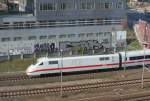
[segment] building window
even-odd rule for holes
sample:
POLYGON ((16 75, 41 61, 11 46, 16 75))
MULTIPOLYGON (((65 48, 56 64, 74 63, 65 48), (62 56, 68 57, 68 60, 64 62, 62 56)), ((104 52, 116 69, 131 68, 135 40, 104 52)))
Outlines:
POLYGON ((107 32, 103 33, 105 38, 107 36, 112 34, 111 33, 111 32, 107 32))
POLYGON ((29 36, 29 38, 27 39, 32 40, 36 40, 36 36, 29 36))
POLYGON ((15 28, 23 27, 23 22, 14 22, 13 25, 15 28))
POLYGON ((4 42, 10 41, 10 38, 8 37, 4 38, 2 38, 1 41, 4 42))
POLYGON ((122 2, 118 2, 117 4, 116 2, 116 8, 122 8, 123 6, 122 2))
POLYGON ((53 3, 50 3, 46 4, 40 4, 40 10, 43 11, 52 11, 56 10, 56 5, 53 3))
POLYGON ((75 34, 70 34, 69 33, 68 38, 72 38, 75 37, 75 34))
POLYGON ((40 9, 42 12, 43 8, 43 4, 40 4, 40 9))
POLYGON ((55 4, 49 4, 51 3, 47 4, 47 9, 50 10, 56 10, 55 4))
POLYGON ((59 38, 66 38, 66 35, 59 35, 59 38))
POLYGON ((109 42, 109 40, 107 39, 103 39, 103 43, 108 44, 109 42))
POLYGON ((63 10, 67 9, 67 4, 66 3, 62 3, 60 6, 60 9, 63 10))
POLYGON ((82 33, 77 36, 79 37, 84 37, 85 35, 86 34, 82 33))
POLYGON ((47 36, 40 36, 39 39, 47 39, 47 36))
POLYGON ((112 7, 112 3, 107 3, 109 2, 105 3, 105 9, 111 9, 112 7))
POLYGON ((87 9, 94 9, 94 3, 87 3, 87 9))
POLYGON ((47 4, 43 4, 43 10, 47 10, 47 4))
POLYGON ((56 37, 56 35, 49 35, 48 38, 51 39, 55 39, 56 37))
POLYGON ((14 41, 18 41, 22 40, 22 37, 16 37, 15 36, 14 41))
POLYGON ((100 2, 98 6, 99 9, 103 9, 104 7, 104 3, 102 3, 100 2))
POLYGON ((71 4, 69 3, 61 3, 60 5, 60 9, 63 10, 68 10, 72 8, 71 4))
POLYGON ((85 10, 90 9, 94 9, 94 3, 90 2, 84 3, 82 2, 80 6, 80 9, 85 10))
POLYGON ((98 37, 102 35, 104 33, 100 32, 98 33, 96 33, 97 38, 98 37))
POLYGON ((87 33, 87 37, 91 37, 95 34, 92 33, 87 33))

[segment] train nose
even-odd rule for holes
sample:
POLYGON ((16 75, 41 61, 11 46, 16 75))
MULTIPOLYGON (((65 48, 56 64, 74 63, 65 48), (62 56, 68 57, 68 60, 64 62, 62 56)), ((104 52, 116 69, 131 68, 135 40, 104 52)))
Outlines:
POLYGON ((31 72, 33 65, 31 65, 27 68, 26 73, 29 77, 31 74, 31 72))

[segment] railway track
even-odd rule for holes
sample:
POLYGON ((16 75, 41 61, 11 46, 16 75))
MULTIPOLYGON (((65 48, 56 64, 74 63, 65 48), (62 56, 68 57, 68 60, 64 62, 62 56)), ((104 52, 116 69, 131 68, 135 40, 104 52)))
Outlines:
POLYGON ((144 92, 131 93, 123 95, 116 95, 118 96, 114 95, 100 96, 101 95, 87 97, 83 98, 81 98, 74 100, 70 100, 73 101, 100 101, 100 99, 104 99, 101 101, 149 101, 150 99, 150 93, 149 95, 150 92, 148 91, 144 92))
POLYGON ((28 75, 22 74, 20 75, 15 75, 9 76, 11 75, 7 76, 8 75, 4 76, 0 76, 0 87, 6 86, 10 86, 23 85, 29 85, 41 83, 46 83, 55 82, 59 81, 59 77, 46 77, 40 78, 42 77, 36 77, 32 78, 27 76, 28 75))
MULTIPOLYGON (((92 89, 109 89, 115 87, 116 87, 132 86, 139 85, 141 83, 141 79, 127 80, 116 81, 102 82, 102 81, 98 79, 96 80, 84 80, 76 82, 75 81, 71 82, 64 82, 62 85, 62 91, 65 93, 69 92, 69 93, 77 91, 82 91, 92 89)), ((61 87, 60 83, 51 84, 50 85, 46 84, 44 84, 41 86, 37 86, 33 85, 32 87, 20 88, 14 88, 2 90, 0 88, 0 96, 1 98, 5 97, 9 97, 26 96, 32 96, 39 95, 54 94, 58 94, 60 92, 61 88, 60 85, 61 87)), ((146 81, 144 82, 150 83, 150 79, 148 78, 144 80, 146 81)), ((149 95, 150 97, 150 92, 149 95)))
MULTIPOLYGON (((6 75, 0 76, 0 87, 5 86, 6 86, 23 85, 21 84, 26 85, 33 84, 42 83, 49 83, 56 82, 60 82, 60 77, 59 73, 58 75, 53 75, 42 77, 30 77, 24 74, 21 74, 17 75, 6 75)), ((103 72, 105 73, 101 72, 95 73, 79 74, 74 75, 70 74, 69 75, 67 74, 63 75, 63 81, 73 81, 78 80, 89 79, 98 78, 100 77, 101 79, 101 75, 104 75, 102 74, 106 75, 112 72, 115 73, 119 72, 117 71, 113 71, 109 72, 103 72)))
MULTIPOLYGON (((56 76, 52 75, 54 76, 39 77, 33 78, 26 76, 28 75, 22 74, 18 74, 20 75, 10 75, 0 76, 0 87, 5 86, 6 86, 23 85, 21 84, 26 85, 41 83, 45 83, 60 82, 60 76, 58 75, 56 76)), ((120 73, 120 74, 124 72, 121 69, 120 71, 116 71, 104 72, 91 73, 83 74, 69 75, 65 75, 63 76, 63 80, 64 82, 69 81, 81 80, 86 79, 94 79, 101 78, 112 77, 112 75, 116 75, 116 74, 120 73)), ((128 76, 129 75, 133 74, 131 75, 135 74, 132 72, 129 74, 128 72, 128 76)), ((131 70, 127 70, 127 72, 129 71, 131 70)), ((137 70, 139 70, 138 68, 137 70)), ((136 73, 138 72, 134 72, 136 73)))
MULTIPOLYGON (((27 80, 38 79, 42 77, 31 77, 28 76, 24 73, 20 73, 21 74, 6 75, 8 74, 2 75, 0 75, 0 82, 5 81, 14 81, 27 80)), ((84 73, 80 73, 82 74, 78 73, 77 75, 84 76, 88 77, 93 76, 100 73, 100 74, 104 74, 113 73, 123 72, 123 70, 113 70, 115 71, 111 71, 103 72, 104 71, 100 72, 100 71, 95 72, 91 72, 85 73, 87 72, 84 73)), ((48 76, 50 75, 46 76, 45 76, 41 78, 47 78, 52 77, 53 78, 58 77, 62 74, 57 74, 57 76, 53 75, 48 76)), ((63 76, 71 76, 69 75, 73 76, 75 75, 69 74, 70 75, 66 74, 63 76)), ((129 71, 131 70, 127 70, 125 71, 129 71)), ((139 69, 140 68, 136 69, 139 70, 139 69)))
POLYGON ((24 74, 20 74, 22 75, 12 75, 6 76, 8 75, 4 76, 0 76, 0 81, 16 81, 23 80, 32 79, 30 78, 26 75, 24 74))

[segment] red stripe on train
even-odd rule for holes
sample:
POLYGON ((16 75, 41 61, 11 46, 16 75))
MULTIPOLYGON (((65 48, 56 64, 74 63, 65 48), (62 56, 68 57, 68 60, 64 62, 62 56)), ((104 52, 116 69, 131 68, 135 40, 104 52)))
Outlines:
MULTIPOLYGON (((51 68, 45 69, 35 70, 28 73, 40 72, 43 72, 51 70, 64 70, 71 69, 84 68, 93 68, 101 66, 108 66, 119 65, 119 63, 115 63, 113 64, 100 64, 96 65, 84 66, 79 66, 69 67, 57 68, 59 67, 55 68, 51 68)), ((127 61, 122 63, 122 64, 126 64, 139 63, 144 61, 142 60, 138 61, 127 61)), ((150 62, 150 60, 146 60, 143 62, 150 62)))
MULTIPOLYGON (((126 64, 137 63, 143 62, 144 61, 142 60, 138 61, 127 61, 122 63, 122 64, 126 64)), ((150 62, 150 60, 145 60, 144 62, 150 62)))
POLYGON ((115 64, 101 64, 97 65, 83 66, 79 66, 69 67, 57 68, 59 67, 55 68, 51 68, 45 69, 35 70, 28 73, 39 72, 52 70, 64 70, 71 69, 84 68, 93 68, 101 66, 106 66, 119 65, 118 63, 113 63, 115 64))

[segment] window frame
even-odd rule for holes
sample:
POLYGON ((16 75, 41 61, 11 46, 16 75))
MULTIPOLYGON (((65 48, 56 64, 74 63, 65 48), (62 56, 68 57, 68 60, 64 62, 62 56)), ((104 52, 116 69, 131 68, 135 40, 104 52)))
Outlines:
POLYGON ((44 65, 44 63, 42 62, 37 65, 40 66, 44 65))
POLYGON ((3 37, 2 39, 1 37, 1 42, 6 42, 10 41, 11 38, 9 37, 3 37))
POLYGON ((16 41, 21 41, 22 39, 22 37, 14 37, 13 40, 16 41))
POLYGON ((102 61, 106 61, 110 60, 110 57, 100 57, 99 60, 102 61))
POLYGON ((105 2, 104 5, 104 9, 112 9, 113 7, 113 3, 111 2, 105 2))
POLYGON ((48 61, 49 66, 50 65, 54 65, 58 64, 58 60, 54 61, 48 61))
POLYGON ((30 36, 29 35, 28 40, 36 40, 38 38, 35 36, 30 36))
POLYGON ((39 6, 39 10, 42 11, 56 11, 57 7, 56 3, 40 3, 39 6))
POLYGON ((121 2, 117 2, 116 4, 116 8, 121 8, 119 9, 123 8, 123 3, 121 2))
POLYGON ((39 38, 40 40, 47 39, 47 36, 45 35, 41 36, 39 36, 39 38))
POLYGON ((95 6, 95 2, 81 2, 80 5, 80 10, 91 10, 97 8, 95 6))

